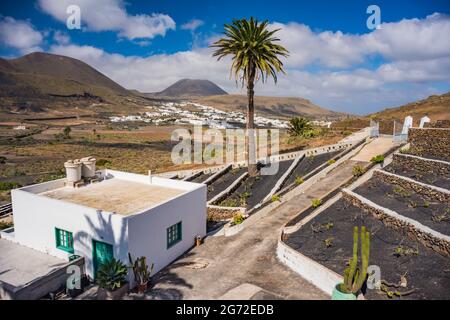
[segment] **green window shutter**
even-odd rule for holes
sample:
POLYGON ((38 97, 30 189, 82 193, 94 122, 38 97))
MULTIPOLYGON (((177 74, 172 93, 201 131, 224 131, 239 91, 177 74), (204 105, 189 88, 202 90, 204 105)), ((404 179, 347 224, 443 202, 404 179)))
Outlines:
POLYGON ((74 252, 73 245, 73 236, 72 232, 57 228, 55 228, 56 247, 61 250, 65 251, 69 253, 73 253, 74 252))
POLYGON ((182 222, 180 222, 167 228, 167 249, 168 249, 175 245, 182 240, 182 222))

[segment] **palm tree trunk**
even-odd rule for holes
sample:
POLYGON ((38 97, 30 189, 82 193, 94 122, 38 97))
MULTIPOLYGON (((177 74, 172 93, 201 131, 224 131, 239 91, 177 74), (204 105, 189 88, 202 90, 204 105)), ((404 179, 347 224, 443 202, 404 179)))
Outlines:
POLYGON ((248 77, 248 82, 247 91, 248 99, 247 122, 247 158, 248 172, 250 176, 257 176, 258 172, 256 162, 256 151, 255 136, 254 113, 254 73, 248 77))

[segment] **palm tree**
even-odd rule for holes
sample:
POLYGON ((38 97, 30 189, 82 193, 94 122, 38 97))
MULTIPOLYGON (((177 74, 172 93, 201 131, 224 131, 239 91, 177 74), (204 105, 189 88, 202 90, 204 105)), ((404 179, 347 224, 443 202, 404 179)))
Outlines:
POLYGON ((280 56, 287 57, 289 53, 284 47, 276 43, 281 40, 274 36, 280 29, 269 30, 269 21, 260 22, 252 17, 249 19, 233 20, 232 24, 226 24, 223 38, 212 44, 212 48, 217 48, 213 54, 219 60, 227 56, 232 56, 231 75, 235 76, 236 82, 241 80, 242 86, 247 85, 248 104, 247 115, 247 135, 246 144, 248 171, 251 176, 256 176, 258 172, 256 164, 256 153, 254 127, 254 85, 260 78, 263 83, 271 76, 277 83, 277 72, 284 72, 283 64, 279 58, 280 56))
POLYGON ((291 136, 302 136, 306 130, 311 130, 312 127, 308 120, 304 118, 295 117, 291 119, 290 120, 288 126, 289 126, 288 131, 291 136))

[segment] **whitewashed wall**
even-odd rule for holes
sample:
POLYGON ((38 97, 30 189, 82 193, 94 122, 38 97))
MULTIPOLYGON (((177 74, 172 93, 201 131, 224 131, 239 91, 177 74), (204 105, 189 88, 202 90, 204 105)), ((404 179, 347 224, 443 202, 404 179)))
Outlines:
POLYGON ((149 263, 155 263, 154 272, 157 272, 172 262, 192 247, 195 243, 195 237, 200 236, 203 238, 206 234, 206 186, 195 184, 196 189, 173 200, 152 209, 151 211, 129 217, 128 225, 129 231, 129 249, 135 259, 138 256, 146 256, 149 263), (179 222, 182 221, 182 241, 167 250, 167 228, 179 222))
POLYGON ((59 228, 73 233, 74 243, 74 254, 85 257, 86 267, 86 272, 89 276, 93 277, 92 248, 92 241, 96 240, 108 243, 114 246, 114 257, 127 262, 128 244, 128 235, 127 220, 119 215, 106 212, 99 212, 95 209, 59 200, 53 199, 25 191, 32 188, 36 193, 37 186, 21 189, 12 190, 12 198, 14 217, 15 240, 22 245, 66 260, 71 254, 56 248, 55 228, 59 228))
MULTIPOLYGON (((74 254, 85 257, 87 274, 92 277, 94 271, 92 258, 93 252, 92 244, 93 240, 105 242, 114 246, 114 257, 128 264, 128 251, 135 257, 140 256, 146 256, 150 262, 155 263, 155 272, 163 268, 189 249, 194 245, 194 240, 197 235, 204 237, 206 233, 206 186, 200 184, 152 177, 152 183, 157 185, 187 190, 180 196, 162 203, 144 212, 129 216, 124 216, 94 209, 66 201, 54 199, 38 194, 64 186, 64 179, 26 187, 12 191, 12 198, 14 217, 15 241, 23 245, 59 258, 67 259, 71 254, 56 248, 55 228, 66 230, 73 233, 74 243, 74 254), (182 241, 167 250, 167 228, 182 221, 182 241)), ((149 176, 131 174, 107 169, 106 174, 109 178, 118 178, 143 183, 149 183, 149 176)))

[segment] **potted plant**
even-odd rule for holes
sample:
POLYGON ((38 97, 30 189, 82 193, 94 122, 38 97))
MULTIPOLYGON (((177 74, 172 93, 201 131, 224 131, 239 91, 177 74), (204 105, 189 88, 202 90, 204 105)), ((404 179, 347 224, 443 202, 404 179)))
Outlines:
POLYGON ((97 296, 99 300, 118 300, 122 298, 128 291, 129 287, 127 280, 128 270, 126 265, 119 260, 113 259, 104 264, 100 267, 97 273, 97 282, 99 285, 98 296, 97 296))
POLYGON ((153 270, 154 265, 152 262, 150 269, 146 262, 146 257, 138 257, 134 262, 129 252, 130 268, 133 270, 134 278, 137 285, 138 293, 143 294, 147 291, 148 287, 148 283, 150 278, 151 273, 153 270))
POLYGON ((356 300, 357 296, 365 282, 367 277, 367 270, 369 262, 370 246, 370 233, 366 231, 366 227, 362 225, 361 230, 361 266, 358 268, 358 227, 354 227, 353 240, 353 257, 349 263, 349 267, 344 270, 344 282, 336 285, 332 295, 332 300, 356 300))

